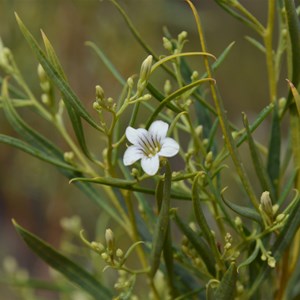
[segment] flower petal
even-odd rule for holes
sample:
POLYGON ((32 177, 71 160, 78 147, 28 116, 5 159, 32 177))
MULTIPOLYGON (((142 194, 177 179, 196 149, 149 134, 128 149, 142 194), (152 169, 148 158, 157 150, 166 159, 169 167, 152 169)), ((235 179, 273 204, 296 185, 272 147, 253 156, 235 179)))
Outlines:
POLYGON ((129 147, 128 147, 125 152, 123 158, 123 162, 125 166, 131 165, 143 157, 144 157, 144 154, 141 148, 133 145, 129 147))
POLYGON ((159 156, 167 157, 171 157, 176 155, 179 151, 179 144, 173 139, 168 137, 163 140, 161 145, 161 149, 158 154, 159 154, 159 156))
POLYGON ((169 126, 167 123, 159 120, 158 120, 154 122, 150 125, 148 132, 152 135, 155 140, 160 141, 161 141, 166 137, 169 126))
POLYGON ((146 130, 142 128, 136 129, 130 126, 128 126, 125 133, 128 140, 130 142, 135 145, 138 145, 140 140, 140 136, 143 134, 147 134, 147 130, 146 130))
POLYGON ((141 166, 145 173, 151 176, 156 174, 159 168, 159 157, 160 156, 156 155, 150 158, 146 156, 143 157, 141 161, 141 166))

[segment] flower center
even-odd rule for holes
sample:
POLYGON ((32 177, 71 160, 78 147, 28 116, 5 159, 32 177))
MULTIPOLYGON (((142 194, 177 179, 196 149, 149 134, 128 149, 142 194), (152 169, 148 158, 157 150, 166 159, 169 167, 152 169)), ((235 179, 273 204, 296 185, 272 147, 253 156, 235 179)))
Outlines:
POLYGON ((148 157, 150 158, 154 156, 160 151, 161 147, 160 143, 159 142, 154 136, 150 135, 144 135, 141 140, 141 145, 143 149, 144 154, 148 157))
POLYGON ((160 147, 158 146, 154 147, 150 147, 146 149, 145 150, 145 154, 150 158, 154 156, 160 151, 160 147))

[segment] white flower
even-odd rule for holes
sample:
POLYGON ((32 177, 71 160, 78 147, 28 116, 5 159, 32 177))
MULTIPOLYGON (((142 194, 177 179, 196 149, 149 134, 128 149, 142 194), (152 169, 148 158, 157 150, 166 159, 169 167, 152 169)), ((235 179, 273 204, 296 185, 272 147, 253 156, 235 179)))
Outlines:
POLYGON ((177 142, 172 138, 166 137, 169 125, 167 123, 158 120, 152 123, 148 130, 140 128, 136 129, 129 126, 126 130, 126 137, 133 145, 129 146, 125 152, 123 158, 123 162, 125 166, 131 165, 140 159, 142 168, 147 175, 155 175, 159 168, 159 163, 160 157, 171 157, 176 155, 179 150, 179 146, 177 142))

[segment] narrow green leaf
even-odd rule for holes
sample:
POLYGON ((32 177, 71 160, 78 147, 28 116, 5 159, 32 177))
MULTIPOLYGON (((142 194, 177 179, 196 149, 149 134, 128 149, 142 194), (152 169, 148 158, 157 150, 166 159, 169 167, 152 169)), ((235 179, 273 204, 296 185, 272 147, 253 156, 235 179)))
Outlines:
POLYGON ((51 62, 47 58, 45 54, 39 46, 37 42, 21 20, 16 13, 16 18, 19 26, 25 38, 30 46, 34 52, 38 60, 43 67, 45 71, 49 77, 60 91, 62 93, 64 101, 69 103, 80 116, 84 119, 92 126, 100 131, 104 131, 91 117, 81 102, 77 97, 66 81, 62 78, 59 72, 51 62))
POLYGON ((222 194, 222 198, 224 202, 228 207, 241 216, 255 221, 262 226, 262 221, 260 216, 257 212, 257 211, 251 208, 243 206, 238 205, 232 202, 226 200, 224 196, 222 194))
POLYGON ((300 96, 296 88, 292 82, 287 79, 287 81, 290 87, 290 89, 294 98, 296 105, 299 117, 300 115, 300 96))
POLYGON ((70 183, 78 181, 83 181, 97 183, 110 186, 117 187, 130 190, 133 185, 137 183, 137 181, 135 180, 129 180, 117 178, 109 177, 97 177, 95 178, 73 178, 70 182, 70 183))
MULTIPOLYGON (((249 127, 251 133, 255 131, 259 126, 273 110, 274 106, 274 104, 272 103, 270 104, 261 110, 261 112, 260 112, 255 120, 249 127)), ((241 146, 246 140, 247 138, 247 134, 246 132, 242 134, 242 135, 237 141, 237 147, 241 146)))
POLYGON ((262 36, 264 32, 264 28, 254 16, 250 13, 238 2, 233 3, 233 4, 230 2, 226 3, 226 1, 220 0, 215 0, 215 2, 231 15, 243 23, 249 26, 249 27, 253 29, 262 36), (239 9, 236 8, 239 7, 239 9))
MULTIPOLYGON (((231 50, 235 44, 235 42, 231 42, 223 51, 217 58, 215 62, 213 62, 212 66, 212 70, 214 71, 218 69, 219 67, 227 57, 231 50)), ((206 75, 205 77, 207 77, 206 75)))
POLYGON ((277 200, 278 186, 278 182, 280 174, 280 161, 281 143, 280 120, 278 108, 278 104, 275 104, 273 112, 272 122, 271 137, 269 142, 268 153, 267 169, 271 184, 275 193, 276 198, 272 199, 276 204, 277 200))
POLYGON ((160 203, 161 201, 161 206, 154 232, 151 252, 150 255, 151 267, 150 272, 150 276, 153 277, 159 267, 161 256, 166 239, 167 234, 169 226, 169 216, 170 202, 171 194, 170 196, 171 186, 171 178, 172 176, 170 167, 168 163, 166 165, 165 177, 164 179, 163 190, 156 196, 162 198, 156 202, 160 203))
POLYGON ((67 102, 65 102, 65 105, 67 109, 72 125, 74 131, 78 142, 82 151, 90 160, 95 161, 87 146, 84 133, 80 116, 79 116, 74 108, 67 102))
POLYGON ((164 179, 163 181, 162 179, 157 182, 157 185, 155 189, 155 194, 156 204, 159 212, 161 209, 161 207, 163 199, 164 183, 164 179))
MULTIPOLYGON (((281 192, 278 201, 277 205, 278 204, 280 206, 283 204, 291 190, 293 189, 294 182, 296 178, 298 171, 296 170, 294 170, 290 175, 289 179, 287 181, 284 185, 284 187, 281 192)), ((299 128, 300 130, 300 127, 299 128)))
POLYGON ((259 243, 256 243, 256 245, 252 253, 248 256, 246 260, 245 260, 241 263, 239 265, 237 269, 237 271, 238 273, 241 268, 250 264, 255 260, 259 252, 259 243))
MULTIPOLYGON (((70 181, 71 183, 80 181, 85 182, 89 182, 93 183, 106 185, 116 187, 122 189, 154 195, 154 193, 153 189, 149 189, 138 186, 136 180, 126 180, 117 178, 107 177, 100 177, 90 178, 79 177, 75 178, 72 178, 70 181)), ((171 192, 172 199, 173 198, 174 198, 182 200, 191 200, 191 196, 190 195, 177 192, 171 192)))
POLYGON ((249 143, 250 152, 254 168, 261 185, 263 191, 270 191, 271 195, 271 198, 274 199, 275 197, 274 190, 269 177, 266 171, 262 166, 263 166, 263 162, 260 155, 258 151, 254 140, 250 131, 249 125, 247 117, 245 113, 243 113, 243 120, 247 135, 248 145, 249 143))
POLYGON ((163 65, 164 63, 169 61, 172 60, 177 59, 181 57, 192 56, 205 56, 210 57, 215 59, 217 58, 213 55, 207 52, 184 52, 180 53, 177 53, 166 56, 160 59, 155 63, 152 65, 150 74, 154 72, 158 67, 163 65))
POLYGON ((41 151, 16 138, 0 134, 0 143, 3 143, 12 146, 21 150, 39 159, 61 168, 67 169, 75 171, 80 171, 73 166, 63 162, 55 158, 50 156, 44 152, 41 151))
POLYGON ((263 53, 267 52, 266 51, 264 46, 259 42, 255 39, 251 37, 247 36, 244 38, 248 41, 259 50, 263 53))
POLYGON ((50 266, 63 275, 69 280, 80 287, 96 299, 111 299, 112 296, 110 291, 94 278, 94 277, 79 266, 58 252, 49 245, 40 239, 36 236, 26 230, 19 225, 13 220, 13 224, 15 228, 20 235, 28 246, 34 252, 50 266))
MULTIPOLYGON (((85 138, 83 130, 80 116, 77 112, 70 104, 68 101, 64 101, 66 107, 76 136, 80 146, 85 155, 92 160, 92 156, 90 153, 86 144, 85 138)), ((58 73, 61 78, 67 82, 67 79, 62 67, 51 43, 43 31, 41 31, 48 58, 50 62, 58 73)))
POLYGON ((173 216, 176 223, 179 228, 188 239, 195 249, 200 257, 202 258, 203 262, 206 266, 210 274, 214 275, 216 271, 215 268, 215 264, 214 257, 211 255, 210 250, 206 242, 188 226, 183 222, 181 220, 175 212, 173 216))
POLYGON ((52 64, 55 69, 58 73, 60 77, 66 81, 67 81, 67 79, 62 67, 57 56, 53 47, 46 35, 41 29, 41 32, 43 40, 47 54, 49 60, 52 64))
POLYGON ((234 299, 235 297, 236 286, 237 278, 237 271, 235 263, 231 263, 230 267, 228 269, 225 273, 219 285, 214 294, 214 296, 215 300, 225 300, 234 299))

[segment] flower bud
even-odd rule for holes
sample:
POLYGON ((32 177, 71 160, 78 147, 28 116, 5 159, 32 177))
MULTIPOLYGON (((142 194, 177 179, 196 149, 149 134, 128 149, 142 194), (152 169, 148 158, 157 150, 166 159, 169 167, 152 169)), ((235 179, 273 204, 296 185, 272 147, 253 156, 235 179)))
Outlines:
POLYGON ((104 100, 105 96, 104 95, 104 91, 100 85, 98 85, 95 87, 96 91, 96 99, 101 101, 104 100))
POLYGON ((140 75, 140 81, 143 82, 147 82, 151 71, 152 63, 153 59, 152 55, 149 55, 143 62, 141 66, 140 75))
POLYGON ((71 150, 70 152, 65 152, 64 155, 64 159, 65 161, 71 163, 69 162, 73 162, 75 154, 74 156, 74 154, 71 150))
POLYGON ((43 104, 48 105, 52 104, 51 103, 50 98, 48 94, 43 93, 41 96, 41 100, 43 104))
POLYGON ((124 253, 123 252, 119 247, 116 251, 116 256, 120 258, 123 257, 124 253))
POLYGON ((93 109, 98 110, 96 111, 101 111, 102 108, 101 107, 98 102, 93 102, 93 109))
POLYGON ((131 173, 132 176, 134 177, 138 177, 139 176, 139 172, 137 168, 132 168, 131 173))
POLYGON ((229 250, 231 248, 232 244, 228 242, 224 245, 224 250, 229 250))
POLYGON ((204 138, 202 142, 204 147, 206 147, 208 145, 209 141, 208 137, 207 139, 206 137, 205 140, 204 138))
POLYGON ((114 248, 114 236, 113 232, 109 227, 107 230, 106 228, 105 237, 107 247, 109 250, 113 250, 114 248))
POLYGON ((181 42, 186 39, 188 34, 187 33, 186 31, 182 31, 178 36, 178 41, 181 42))
POLYGON ((105 248, 104 245, 98 242, 93 241, 92 243, 91 241, 91 246, 95 251, 99 252, 103 252, 105 248))
POLYGON ((270 258, 269 256, 267 261, 268 265, 272 268, 275 268, 276 264, 276 262, 275 258, 270 256, 270 258))
POLYGON ((228 242, 232 242, 232 236, 228 231, 225 236, 225 241, 228 242))
POLYGON ((197 71, 193 71, 192 76, 191 74, 191 79, 192 81, 196 81, 199 77, 199 73, 197 71))
POLYGON ((210 169, 210 168, 212 164, 213 158, 213 154, 211 150, 206 156, 204 166, 206 167, 204 168, 210 169))
POLYGON ((278 101, 279 110, 281 110, 285 108, 287 100, 285 97, 281 97, 278 101))
POLYGON ((164 91, 165 95, 169 95, 171 92, 172 88, 170 80, 166 80, 164 86, 164 91))
POLYGON ((264 261, 268 260, 267 259, 267 256, 263 253, 261 256, 261 260, 264 261))
POLYGON ((163 37, 163 47, 167 50, 171 52, 173 48, 173 46, 170 40, 165 37, 163 37))
POLYGON ((240 217, 238 216, 237 216, 234 221, 234 222, 238 228, 239 227, 242 225, 242 221, 240 217))
POLYGON ((279 213, 276 217, 276 222, 280 223, 281 222, 286 218, 286 214, 282 213, 280 215, 279 213))
POLYGON ((232 137, 234 140, 239 136, 239 132, 235 131, 232 131, 231 133, 232 137))
POLYGON ((132 89, 134 84, 134 81, 132 77, 129 77, 127 80, 127 84, 130 89, 132 89))
POLYGON ((195 129, 195 134, 201 138, 202 137, 203 129, 203 125, 198 125, 195 129))
POLYGON ((40 86, 43 92, 48 93, 50 92, 51 86, 49 81, 47 80, 42 82, 41 81, 40 86))
POLYGON ((142 96, 142 100, 147 101, 151 99, 152 97, 152 95, 150 94, 144 94, 146 95, 142 96))
POLYGON ((195 222, 191 222, 190 221, 189 226, 194 232, 197 232, 197 227, 195 222))
POLYGON ((267 191, 266 191, 262 193, 260 201, 261 203, 261 207, 264 212, 265 212, 268 217, 272 218, 273 216, 273 211, 272 202, 270 197, 270 193, 267 191))
POLYGON ((109 255, 105 252, 101 253, 101 256, 103 260, 108 261, 109 261, 109 255))

